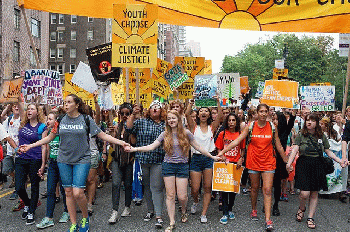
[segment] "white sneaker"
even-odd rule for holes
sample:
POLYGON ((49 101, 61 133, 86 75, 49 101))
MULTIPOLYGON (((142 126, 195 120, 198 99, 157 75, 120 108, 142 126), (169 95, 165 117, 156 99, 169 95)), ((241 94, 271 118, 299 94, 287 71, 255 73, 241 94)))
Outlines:
POLYGON ((191 207, 191 214, 195 214, 197 211, 197 209, 198 203, 193 203, 191 207))
POLYGON ((126 217, 131 216, 130 207, 125 207, 125 208, 122 214, 121 213, 121 217, 126 217))
POLYGON ((207 223, 207 219, 206 215, 201 215, 200 219, 201 223, 207 223))
POLYGON ((111 215, 108 221, 110 225, 111 224, 115 224, 117 221, 118 215, 118 211, 114 210, 113 210, 111 215))

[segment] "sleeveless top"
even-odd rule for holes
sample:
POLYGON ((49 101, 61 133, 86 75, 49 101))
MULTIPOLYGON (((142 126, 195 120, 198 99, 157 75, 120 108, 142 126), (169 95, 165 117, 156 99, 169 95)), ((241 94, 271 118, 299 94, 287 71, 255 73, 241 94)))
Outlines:
MULTIPOLYGON (((215 150, 214 137, 212 130, 210 125, 208 125, 208 129, 207 133, 203 133, 199 126, 196 126, 194 132, 194 138, 199 145, 206 150, 206 151, 211 152, 215 150)), ((192 153, 200 154, 199 153, 199 152, 192 147, 191 148, 192 153)))

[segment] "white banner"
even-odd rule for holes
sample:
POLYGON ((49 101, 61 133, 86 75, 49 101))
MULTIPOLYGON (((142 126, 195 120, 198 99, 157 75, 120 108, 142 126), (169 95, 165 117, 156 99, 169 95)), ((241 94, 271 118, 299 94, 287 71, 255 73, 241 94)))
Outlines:
POLYGON ((334 111, 335 109, 335 86, 301 86, 300 89, 300 93, 301 99, 300 101, 301 109, 307 108, 311 110, 312 111, 334 111))
POLYGON ((220 73, 218 74, 217 75, 218 85, 217 92, 218 90, 219 97, 223 106, 228 106, 230 102, 229 103, 229 99, 239 100, 240 90, 240 77, 239 73, 220 73))
POLYGON ((98 87, 95 81, 90 68, 88 65, 82 62, 80 62, 73 76, 71 81, 75 84, 82 88, 91 93, 94 93, 94 91, 98 90, 98 87))

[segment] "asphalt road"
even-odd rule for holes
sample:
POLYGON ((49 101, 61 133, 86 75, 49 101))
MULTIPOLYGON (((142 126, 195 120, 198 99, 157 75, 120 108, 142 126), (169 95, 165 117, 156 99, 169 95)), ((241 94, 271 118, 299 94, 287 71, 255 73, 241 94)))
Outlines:
MULTIPOLYGON (((199 232, 208 231, 264 231, 264 220, 262 211, 262 196, 260 193, 258 204, 258 215, 261 217, 259 221, 251 221, 249 217, 250 211, 250 204, 249 195, 238 195, 234 206, 235 220, 230 220, 227 225, 220 224, 218 220, 222 217, 222 212, 218 211, 218 199, 212 202, 208 211, 208 223, 202 225, 199 220, 200 214, 190 215, 187 223, 180 223, 180 212, 176 214, 177 226, 175 231, 195 231, 199 232)), ((149 222, 143 222, 143 216, 147 213, 146 205, 138 206, 132 205, 131 209, 132 217, 122 218, 114 225, 109 225, 108 221, 111 211, 111 182, 105 184, 104 188, 97 190, 97 196, 96 205, 94 205, 94 212, 90 222, 90 231, 143 231, 147 232, 152 231, 164 231, 164 229, 160 230, 156 230, 154 226, 155 220, 153 219, 149 222)), ((320 199, 315 218, 317 229, 312 231, 350 231, 350 223, 346 222, 350 214, 348 204, 342 203, 338 200, 334 199, 320 199)), ((1 217, 0 222, 0 231, 12 232, 37 231, 36 226, 34 225, 27 226, 21 218, 21 212, 12 212, 12 207, 16 202, 8 199, 13 189, 7 189, 8 182, 0 193, 0 203, 1 207, 0 212, 1 217)), ((301 222, 296 222, 295 218, 295 214, 298 208, 297 195, 289 196, 289 202, 280 202, 281 217, 271 217, 275 225, 275 231, 311 231, 307 228, 305 219, 301 222)), ((67 231, 69 227, 69 223, 64 224, 58 223, 59 218, 63 210, 62 202, 56 206, 54 218, 56 225, 41 231, 67 231)), ((37 223, 45 216, 46 206, 46 199, 41 199, 42 205, 38 207, 35 218, 37 223)), ((165 204, 164 206, 164 228, 169 224, 165 204)), ((41 192, 45 192, 46 184, 44 180, 41 184, 41 192)), ((124 206, 124 196, 122 193, 122 200, 120 205, 124 206)), ((190 197, 188 209, 192 202, 190 197)), ((81 213, 77 216, 81 219, 81 213)), ((119 210, 122 211, 123 207, 119 210)))

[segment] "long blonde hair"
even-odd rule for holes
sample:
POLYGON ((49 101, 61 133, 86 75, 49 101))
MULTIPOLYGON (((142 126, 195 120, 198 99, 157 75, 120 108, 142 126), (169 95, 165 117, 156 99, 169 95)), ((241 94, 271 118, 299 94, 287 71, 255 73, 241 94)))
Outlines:
MULTIPOLYGON (((184 126, 183 126, 181 117, 179 113, 175 110, 171 110, 167 112, 170 113, 174 115, 178 118, 177 135, 177 140, 178 138, 179 145, 182 149, 183 155, 187 157, 190 146, 189 139, 186 133, 184 126)), ((173 145, 174 145, 172 129, 169 125, 167 119, 166 122, 165 130, 164 143, 164 150, 165 150, 167 154, 172 155, 174 151, 173 145)))
MULTIPOLYGON (((41 108, 39 104, 32 103, 28 105, 27 108, 31 105, 35 106, 37 110, 37 117, 38 123, 45 123, 45 116, 42 109, 41 108)), ((21 123, 19 129, 23 128, 29 121, 29 120, 27 116, 27 111, 26 111, 24 117, 21 119, 21 123)))

